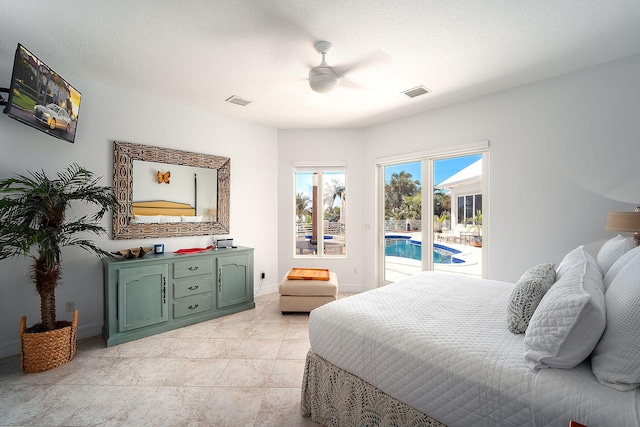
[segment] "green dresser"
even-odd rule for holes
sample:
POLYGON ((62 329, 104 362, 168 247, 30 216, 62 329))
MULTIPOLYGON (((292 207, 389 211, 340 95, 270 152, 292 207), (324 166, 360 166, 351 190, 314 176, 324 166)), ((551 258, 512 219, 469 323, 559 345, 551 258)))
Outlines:
POLYGON ((253 293, 253 248, 239 247, 188 255, 164 254, 148 254, 143 258, 118 260, 114 259, 103 259, 104 271, 104 317, 103 334, 106 344, 110 346, 133 340, 245 310, 255 308, 253 293))

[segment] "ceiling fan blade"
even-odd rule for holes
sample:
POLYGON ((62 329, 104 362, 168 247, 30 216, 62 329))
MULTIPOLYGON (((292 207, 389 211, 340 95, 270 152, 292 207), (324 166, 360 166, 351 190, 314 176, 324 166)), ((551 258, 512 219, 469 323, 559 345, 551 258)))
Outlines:
POLYGON ((361 89, 365 89, 365 87, 345 77, 341 77, 338 81, 338 88, 361 89))
POLYGON ((331 66, 339 77, 357 71, 376 66, 377 65, 387 63, 391 63, 391 57, 380 49, 376 49, 358 61, 354 63, 340 66, 331 66))

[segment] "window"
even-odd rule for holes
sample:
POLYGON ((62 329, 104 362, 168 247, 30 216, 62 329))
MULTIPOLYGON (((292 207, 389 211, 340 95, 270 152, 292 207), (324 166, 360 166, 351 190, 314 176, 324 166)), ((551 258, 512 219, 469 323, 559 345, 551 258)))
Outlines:
POLYGON ((482 194, 475 194, 471 195, 461 196, 457 197, 457 224, 471 224, 476 225, 479 220, 478 218, 482 211, 482 194))
POLYGON ((296 168, 294 181, 295 189, 295 229, 294 238, 295 256, 308 257, 339 256, 346 256, 346 169, 342 167, 316 168, 296 168))

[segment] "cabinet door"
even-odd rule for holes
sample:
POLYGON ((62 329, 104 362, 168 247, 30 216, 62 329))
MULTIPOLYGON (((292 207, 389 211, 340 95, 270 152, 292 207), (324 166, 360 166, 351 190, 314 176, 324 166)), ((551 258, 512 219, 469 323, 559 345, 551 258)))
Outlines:
POLYGON ((120 332, 158 324, 168 321, 168 311, 166 283, 167 272, 168 268, 166 264, 160 264, 118 269, 118 324, 120 332))
POLYGON ((224 256, 217 258, 217 286, 218 290, 217 307, 222 308, 250 301, 252 296, 250 293, 250 273, 249 269, 250 263, 249 256, 245 254, 239 254, 237 255, 224 256))

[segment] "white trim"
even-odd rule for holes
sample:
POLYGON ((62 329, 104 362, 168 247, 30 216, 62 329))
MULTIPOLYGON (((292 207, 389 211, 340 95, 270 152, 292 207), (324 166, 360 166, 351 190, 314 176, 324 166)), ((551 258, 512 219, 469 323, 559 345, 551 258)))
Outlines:
POLYGON ((384 198, 384 188, 385 182, 384 169, 384 165, 380 164, 376 164, 376 180, 375 203, 376 208, 375 223, 376 238, 377 255, 374 267, 375 277, 376 288, 393 282, 385 281, 385 273, 383 268, 385 265, 385 221, 384 198))
POLYGON ((483 221, 482 225, 483 231, 483 242, 481 254, 482 258, 482 278, 490 278, 490 252, 489 252, 491 236, 491 229, 490 225, 491 221, 491 212, 490 205, 491 201, 490 188, 490 150, 483 152, 482 159, 483 180, 482 185, 483 202, 482 211, 482 217, 483 221))
POLYGON ((412 161, 416 161, 417 158, 426 158, 433 159, 454 157, 488 151, 490 144, 490 140, 483 140, 475 143, 450 147, 446 147, 416 152, 406 153, 398 155, 376 158, 376 165, 384 165, 412 161))
POLYGON ((313 168, 324 167, 347 167, 347 161, 341 160, 316 160, 306 161, 296 160, 292 162, 294 168, 308 168, 315 167, 313 168))
MULTIPOLYGON (((422 200, 433 200, 433 191, 434 185, 433 172, 435 168, 435 161, 433 158, 421 159, 421 173, 422 171, 421 181, 423 184, 421 190, 421 194, 422 200)), ((429 220, 427 221, 422 221, 422 237, 423 247, 433 248, 434 239, 434 220, 429 220)), ((434 269, 433 256, 423 256, 421 262, 423 271, 433 271, 434 269)), ((433 206, 431 206, 431 210, 433 211, 433 206)))

